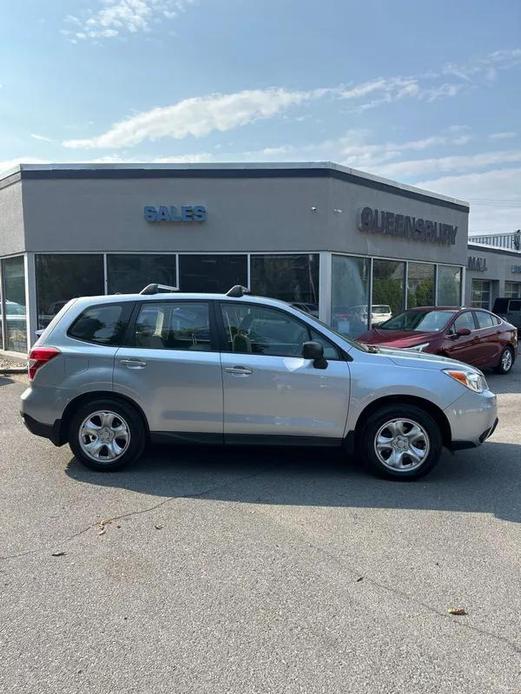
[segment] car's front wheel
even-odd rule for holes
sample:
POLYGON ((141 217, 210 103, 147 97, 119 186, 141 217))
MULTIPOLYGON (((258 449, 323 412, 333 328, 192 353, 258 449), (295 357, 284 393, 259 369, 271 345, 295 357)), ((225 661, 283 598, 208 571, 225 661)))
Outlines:
POLYGON ((504 375, 510 372, 513 366, 514 362, 514 352, 511 347, 508 346, 504 348, 501 354, 500 360, 498 365, 495 369, 497 373, 504 375))
POLYGON ((439 461, 443 445, 440 427, 430 414, 415 405, 395 403, 384 406, 370 415, 359 440, 359 449, 373 473, 389 478, 406 480, 416 479, 428 473, 439 461))
POLYGON ((142 453, 145 443, 146 435, 142 417, 130 404, 110 399, 99 399, 81 405, 72 417, 69 429, 69 444, 76 458, 89 468, 100 471, 111 471, 116 470, 136 460, 142 453))

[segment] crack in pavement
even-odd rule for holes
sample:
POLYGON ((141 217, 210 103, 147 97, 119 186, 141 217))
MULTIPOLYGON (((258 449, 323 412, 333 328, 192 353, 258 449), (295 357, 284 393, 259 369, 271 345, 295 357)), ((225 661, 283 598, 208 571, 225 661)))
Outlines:
MULTIPOLYGON (((364 584, 368 583, 385 592, 395 595, 403 601, 413 604, 459 627, 491 638, 506 645, 516 653, 521 654, 521 646, 508 638, 487 630, 455 619, 429 604, 412 596, 404 591, 388 585, 368 576, 363 571, 353 568, 336 555, 308 540, 307 545, 317 552, 325 556, 344 570, 357 577, 364 576, 364 584)), ((114 521, 150 513, 175 500, 200 498, 215 491, 229 488, 238 483, 261 476, 273 469, 274 465, 268 467, 259 472, 243 476, 228 483, 215 485, 195 493, 171 496, 149 507, 135 511, 130 511, 90 524, 77 532, 64 538, 60 541, 47 545, 29 549, 15 554, 1 556, 0 560, 7 560, 19 558, 47 551, 57 544, 63 544, 71 541, 98 526, 107 524, 114 521)))
POLYGON ((226 489, 238 483, 260 476, 273 469, 273 465, 268 467, 259 472, 243 476, 230 482, 219 484, 191 494, 181 494, 168 497, 157 503, 149 507, 135 511, 131 511, 124 513, 92 523, 73 534, 49 544, 32 548, 16 553, 0 556, 0 560, 8 560, 20 558, 42 552, 47 551, 58 544, 64 544, 84 534, 95 527, 102 525, 106 525, 114 521, 145 514, 152 512, 170 502, 177 500, 199 498, 214 491, 226 489))
POLYGON ((507 645, 516 653, 521 654, 521 646, 506 637, 500 635, 455 619, 450 615, 441 611, 435 607, 418 599, 399 589, 382 583, 377 580, 367 576, 364 572, 352 568, 344 562, 337 556, 329 552, 322 547, 308 541, 308 545, 319 553, 323 554, 343 569, 347 569, 348 572, 357 577, 364 576, 364 583, 368 583, 382 590, 390 593, 400 598, 404 601, 423 608, 431 613, 451 622, 461 628, 467 629, 501 642, 507 645))

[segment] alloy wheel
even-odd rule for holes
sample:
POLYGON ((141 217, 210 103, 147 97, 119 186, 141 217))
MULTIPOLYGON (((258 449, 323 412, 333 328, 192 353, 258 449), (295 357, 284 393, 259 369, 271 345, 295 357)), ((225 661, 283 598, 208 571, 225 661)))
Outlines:
POLYGON ((403 418, 395 418, 387 421, 379 428, 374 438, 374 450, 380 462, 391 471, 411 471, 420 467, 427 459, 430 449, 430 441, 426 429, 414 420, 403 418))
POLYGON ((107 410, 100 410, 89 414, 81 424, 78 435, 80 447, 84 454, 95 462, 113 462, 121 458, 128 448, 131 436, 128 424, 120 414, 107 410))

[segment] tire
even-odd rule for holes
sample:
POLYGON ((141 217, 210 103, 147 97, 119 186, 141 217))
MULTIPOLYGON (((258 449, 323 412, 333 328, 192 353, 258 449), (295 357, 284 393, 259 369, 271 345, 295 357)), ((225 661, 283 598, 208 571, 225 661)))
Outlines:
POLYGON ((88 468, 99 471, 112 471, 117 470, 137 460, 142 454, 146 441, 146 431, 142 417, 138 411, 129 404, 110 398, 104 398, 91 401, 80 406, 71 419, 68 436, 69 445, 76 458, 88 468))
POLYGON ((502 351, 498 366, 495 368, 495 372, 499 374, 504 375, 510 372, 513 366, 515 360, 515 356, 514 352, 511 347, 507 346, 502 351))
POLYGON ((359 450, 371 472, 379 476, 396 480, 414 480, 426 475, 439 461, 443 445, 440 427, 430 414, 419 407, 405 403, 397 403, 382 407, 370 416, 359 438, 359 450), (412 433, 415 427, 416 434, 412 433))

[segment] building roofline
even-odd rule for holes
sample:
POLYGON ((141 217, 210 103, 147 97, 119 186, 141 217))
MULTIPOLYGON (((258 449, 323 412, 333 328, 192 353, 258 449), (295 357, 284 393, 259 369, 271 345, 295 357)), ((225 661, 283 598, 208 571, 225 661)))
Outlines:
POLYGON ((5 179, 12 177, 12 181, 23 179, 31 179, 66 178, 70 179, 89 178, 150 178, 177 177, 190 178, 209 177, 213 178, 254 177, 258 178, 271 177, 331 177, 390 192, 397 192, 406 197, 417 199, 444 207, 449 207, 468 212, 469 208, 468 202, 391 180, 331 162, 307 162, 247 163, 243 162, 231 163, 193 163, 173 163, 89 164, 80 163, 56 164, 20 164, 15 168, 0 175, 0 189, 5 179))
POLYGON ((496 253, 510 256, 514 258, 521 258, 521 251, 510 249, 503 248, 499 246, 488 245, 479 243, 472 243, 471 239, 469 238, 467 243, 468 249, 484 252, 492 252, 496 253))

